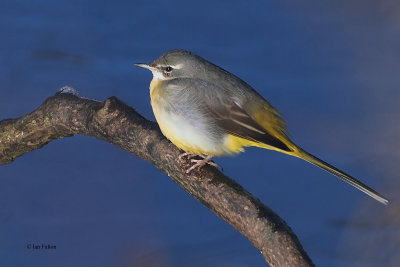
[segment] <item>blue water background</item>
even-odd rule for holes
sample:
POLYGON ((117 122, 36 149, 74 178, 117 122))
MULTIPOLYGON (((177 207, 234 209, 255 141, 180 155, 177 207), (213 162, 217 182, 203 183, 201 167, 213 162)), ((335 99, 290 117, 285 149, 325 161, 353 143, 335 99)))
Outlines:
MULTIPOLYGON (((400 87, 400 4, 396 1, 158 1, 53 1, 1 0, 0 5, 0 119, 18 117, 30 112, 65 84, 76 88, 82 96, 102 101, 111 96, 116 96, 149 119, 154 120, 149 101, 150 72, 134 67, 133 63, 151 61, 170 49, 183 48, 196 53, 244 79, 281 111, 294 141, 314 154, 352 174, 392 199, 392 204, 387 208, 325 172, 301 160, 261 149, 251 148, 237 157, 218 158, 226 173, 274 210, 290 225, 315 263, 320 266, 398 266, 400 241, 399 189, 400 87)), ((27 154, 0 168, 0 266, 266 266, 262 256, 249 241, 194 199, 152 165, 121 149, 90 137, 76 136, 52 142, 43 148, 27 154), (27 244, 50 244, 58 246, 55 250, 27 250, 27 244)))

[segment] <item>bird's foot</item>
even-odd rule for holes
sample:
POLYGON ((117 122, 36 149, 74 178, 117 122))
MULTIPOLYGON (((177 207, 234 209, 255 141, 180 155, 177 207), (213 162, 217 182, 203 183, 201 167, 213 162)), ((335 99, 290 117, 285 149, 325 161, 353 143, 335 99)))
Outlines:
POLYGON ((212 156, 208 156, 198 155, 204 159, 198 160, 200 159, 191 159, 191 162, 194 163, 196 163, 190 167, 190 168, 186 170, 187 175, 188 174, 196 168, 202 169, 201 168, 208 164, 209 165, 213 166, 217 168, 222 168, 221 166, 212 161, 212 156))
POLYGON ((191 152, 186 152, 184 153, 183 153, 178 156, 178 160, 181 160, 185 158, 190 159, 192 163, 196 163, 188 169, 186 171, 187 175, 188 174, 196 168, 202 169, 201 168, 208 164, 217 168, 221 168, 222 171, 224 169, 219 165, 212 161, 212 156, 202 155, 203 154, 198 154, 191 152), (203 159, 192 159, 197 156, 198 156, 202 158, 203 159))

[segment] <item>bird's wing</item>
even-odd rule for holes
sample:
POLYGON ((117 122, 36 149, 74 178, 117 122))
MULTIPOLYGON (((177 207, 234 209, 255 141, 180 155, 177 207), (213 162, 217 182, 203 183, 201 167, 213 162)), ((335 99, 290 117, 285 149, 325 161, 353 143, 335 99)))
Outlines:
POLYGON ((262 127, 247 113, 240 107, 236 103, 232 102, 225 101, 219 103, 216 105, 209 105, 211 113, 219 126, 229 133, 236 136, 249 140, 262 143, 274 147, 278 148, 285 151, 290 151, 290 149, 280 140, 272 135, 266 130, 262 127))
MULTIPOLYGON (((279 125, 266 125, 267 121, 264 120, 262 124, 258 123, 254 117, 250 115, 248 111, 238 105, 228 91, 211 83, 201 81, 197 81, 191 90, 197 90, 201 95, 201 100, 207 109, 209 113, 220 127, 230 134, 252 141, 265 144, 279 149, 285 151, 292 151, 278 136, 280 136, 273 131, 275 130, 267 131, 268 128, 274 129, 281 126, 279 125)), ((272 108, 272 111, 268 109, 260 113, 261 115, 261 119, 276 116, 276 114, 269 114, 273 111, 278 112, 266 102, 268 108, 272 108)), ((271 120, 270 124, 275 124, 277 123, 271 120)), ((278 121, 281 123, 284 125, 284 121, 278 121)), ((286 135, 279 135, 282 137, 286 135)))

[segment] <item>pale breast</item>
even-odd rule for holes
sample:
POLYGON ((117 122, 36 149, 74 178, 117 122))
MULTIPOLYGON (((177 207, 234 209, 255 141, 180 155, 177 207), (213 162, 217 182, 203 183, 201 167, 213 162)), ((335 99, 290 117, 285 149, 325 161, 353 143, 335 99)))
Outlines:
MULTIPOLYGON (((151 102, 154 114, 162 132, 169 140, 182 150, 199 154, 216 155, 221 155, 226 153, 225 149, 224 138, 225 134, 218 130, 213 122, 207 119, 206 115, 201 113, 196 103, 192 103, 187 99, 176 99, 180 97, 176 95, 172 97, 165 92, 159 91, 159 86, 151 86, 151 102)), ((151 85, 156 85, 153 81, 151 85)))

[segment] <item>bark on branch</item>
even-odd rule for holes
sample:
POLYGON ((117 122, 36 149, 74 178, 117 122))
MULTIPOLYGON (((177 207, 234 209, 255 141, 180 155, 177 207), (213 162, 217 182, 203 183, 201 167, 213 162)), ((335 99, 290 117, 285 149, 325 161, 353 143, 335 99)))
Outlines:
POLYGON ((8 164, 21 155, 42 147, 51 141, 76 134, 91 136, 106 141, 130 152, 149 162, 153 163, 158 169, 166 174, 185 190, 246 237, 259 249, 267 262, 272 266, 313 266, 312 262, 302 247, 299 241, 288 225, 276 214, 234 181, 214 168, 207 166, 200 171, 196 170, 187 175, 184 170, 190 166, 190 162, 186 160, 178 161, 179 150, 163 136, 156 123, 147 120, 139 114, 116 98, 112 97, 103 102, 96 101, 79 97, 69 88, 63 88, 59 93, 49 98, 37 109, 31 113, 16 119, 7 119, 0 121, 0 165, 8 164))

